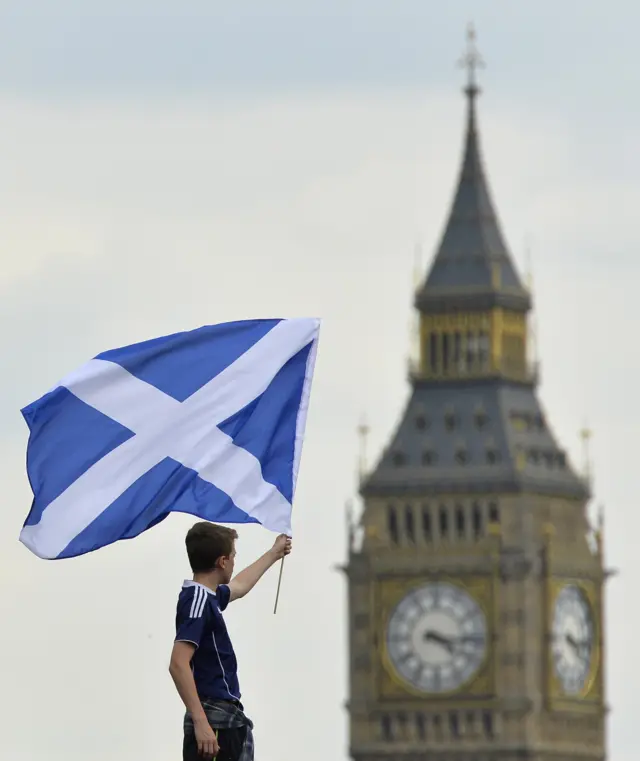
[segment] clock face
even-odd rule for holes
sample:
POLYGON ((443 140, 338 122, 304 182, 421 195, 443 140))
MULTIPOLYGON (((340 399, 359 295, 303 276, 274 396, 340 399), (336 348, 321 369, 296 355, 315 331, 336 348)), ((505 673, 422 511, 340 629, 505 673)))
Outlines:
POLYGON ((439 582, 427 584, 412 591, 400 601, 390 617, 387 633, 387 649, 391 663, 399 675, 416 689, 425 693, 441 693, 456 690, 477 672, 483 661, 487 646, 487 628, 485 616, 477 602, 463 590, 452 584, 439 582))
POLYGON ((554 611, 552 633, 552 653, 554 670, 564 692, 569 695, 578 695, 586 689, 591 670, 594 653, 594 627, 591 607, 585 595, 577 586, 569 585, 562 588, 557 597, 554 611))

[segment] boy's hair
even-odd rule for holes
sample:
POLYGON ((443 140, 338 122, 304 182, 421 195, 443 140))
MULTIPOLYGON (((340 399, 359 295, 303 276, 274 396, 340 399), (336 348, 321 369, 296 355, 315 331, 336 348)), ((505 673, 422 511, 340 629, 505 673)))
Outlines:
POLYGON ((233 529, 207 522, 197 522, 187 533, 185 543, 190 565, 193 573, 204 573, 214 570, 218 558, 232 555, 234 543, 238 536, 237 532, 233 529))

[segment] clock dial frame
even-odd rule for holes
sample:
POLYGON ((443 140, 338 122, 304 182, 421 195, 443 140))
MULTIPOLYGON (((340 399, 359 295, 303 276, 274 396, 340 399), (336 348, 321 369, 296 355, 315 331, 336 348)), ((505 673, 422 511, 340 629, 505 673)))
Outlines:
POLYGON ((396 605, 389 616, 386 632, 386 647, 388 660, 393 670, 402 681, 421 694, 440 694, 454 692, 466 684, 477 674, 485 660, 488 649, 488 630, 486 617, 479 603, 463 588, 448 582, 434 582, 424 584, 408 592, 396 605))
POLYGON ((576 584, 565 584, 559 591, 554 602, 551 633, 551 652, 553 671, 564 696, 579 697, 589 691, 593 675, 596 655, 596 628, 592 605, 584 591, 576 584))

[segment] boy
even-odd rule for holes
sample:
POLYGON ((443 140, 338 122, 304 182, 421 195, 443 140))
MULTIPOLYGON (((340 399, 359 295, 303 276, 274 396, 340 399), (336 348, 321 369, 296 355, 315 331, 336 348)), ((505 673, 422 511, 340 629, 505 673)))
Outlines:
POLYGON ((198 522, 190 529, 186 537, 186 548, 193 575, 193 581, 185 581, 177 603, 176 634, 169 670, 187 712, 184 721, 183 761, 199 761, 214 758, 218 761, 254 761, 252 723, 245 715, 240 700, 236 658, 222 615, 229 602, 245 596, 269 568, 291 551, 291 538, 279 535, 272 548, 255 562, 232 578, 235 558, 235 541, 239 535, 235 530, 207 522, 198 522))

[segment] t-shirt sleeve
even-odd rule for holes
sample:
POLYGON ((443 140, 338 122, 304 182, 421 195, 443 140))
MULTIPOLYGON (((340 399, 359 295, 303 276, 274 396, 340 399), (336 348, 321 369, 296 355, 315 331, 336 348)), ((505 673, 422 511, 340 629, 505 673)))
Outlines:
POLYGON ((216 592, 216 596, 218 604, 220 611, 224 611, 228 605, 230 600, 230 588, 227 584, 222 584, 217 586, 216 592))
POLYGON ((184 600, 178 608, 176 618, 176 634, 175 641, 189 642, 198 647, 207 628, 208 612, 208 608, 207 601, 208 593, 195 586, 193 595, 184 600))

